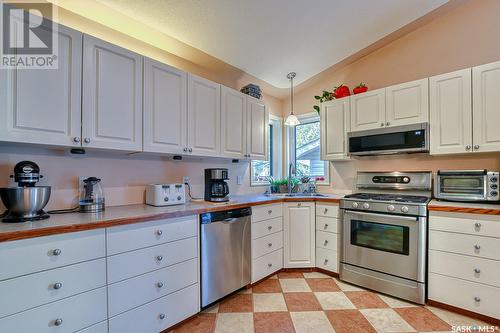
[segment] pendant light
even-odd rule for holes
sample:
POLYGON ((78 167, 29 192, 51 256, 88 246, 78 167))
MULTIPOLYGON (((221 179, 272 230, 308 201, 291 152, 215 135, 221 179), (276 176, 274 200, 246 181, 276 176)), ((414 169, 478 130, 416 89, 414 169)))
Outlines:
POLYGON ((290 114, 287 117, 285 121, 285 125, 290 126, 295 126, 300 124, 300 122, 296 116, 294 114, 293 93, 293 80, 296 75, 296 73, 295 72, 291 72, 287 74, 287 78, 289 79, 291 84, 290 103, 291 110, 290 114))

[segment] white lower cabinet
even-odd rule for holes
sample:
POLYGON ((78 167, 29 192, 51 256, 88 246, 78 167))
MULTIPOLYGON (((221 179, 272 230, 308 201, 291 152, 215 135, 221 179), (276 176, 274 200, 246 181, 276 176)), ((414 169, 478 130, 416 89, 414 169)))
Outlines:
POLYGON ((315 262, 315 202, 287 202, 283 204, 284 208, 284 268, 292 268, 315 267, 315 262))
POLYGON ((283 249, 280 249, 265 255, 252 261, 252 284, 270 275, 283 268, 283 249))
POLYGON ((191 301, 199 298, 199 289, 197 284, 196 284, 180 290, 151 302, 109 319, 109 333, 155 333, 160 332, 199 312, 199 307, 196 302, 191 301))
POLYGON ((316 248, 316 267, 336 273, 338 272, 338 252, 321 248, 317 247, 319 248, 316 248))
POLYGON ((338 204, 330 204, 323 203, 319 204, 316 204, 316 219, 315 223, 316 233, 316 267, 332 272, 338 273, 338 263, 339 259, 338 255, 338 251, 340 244, 340 237, 339 232, 340 223, 338 219, 339 209, 338 204))

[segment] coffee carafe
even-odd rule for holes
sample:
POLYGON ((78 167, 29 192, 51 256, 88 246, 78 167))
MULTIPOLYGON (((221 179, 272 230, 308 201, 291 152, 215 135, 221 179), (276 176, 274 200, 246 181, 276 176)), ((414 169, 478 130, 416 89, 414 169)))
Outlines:
POLYGON ((205 169, 205 200, 213 202, 224 202, 229 201, 229 190, 228 183, 225 181, 229 179, 228 174, 228 169, 222 168, 211 168, 209 169, 205 169))

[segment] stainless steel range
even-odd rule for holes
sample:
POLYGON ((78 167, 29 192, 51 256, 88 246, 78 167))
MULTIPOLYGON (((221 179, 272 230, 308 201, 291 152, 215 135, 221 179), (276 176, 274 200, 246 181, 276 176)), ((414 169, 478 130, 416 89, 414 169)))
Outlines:
POLYGON ((430 200, 432 185, 432 172, 359 172, 357 176, 357 189, 364 191, 346 196, 340 202, 342 225, 342 241, 340 267, 340 279, 349 282, 417 303, 424 304, 426 295, 426 261, 427 205, 430 200))

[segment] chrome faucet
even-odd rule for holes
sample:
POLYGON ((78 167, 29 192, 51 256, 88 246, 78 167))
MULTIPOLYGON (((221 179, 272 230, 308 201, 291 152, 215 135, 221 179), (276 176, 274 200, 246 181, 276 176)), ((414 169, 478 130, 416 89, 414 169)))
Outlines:
POLYGON ((295 165, 292 163, 289 164, 288 177, 288 193, 291 194, 292 192, 292 187, 293 189, 292 182, 292 173, 294 176, 296 172, 295 165))

